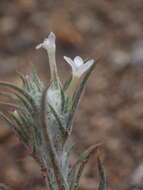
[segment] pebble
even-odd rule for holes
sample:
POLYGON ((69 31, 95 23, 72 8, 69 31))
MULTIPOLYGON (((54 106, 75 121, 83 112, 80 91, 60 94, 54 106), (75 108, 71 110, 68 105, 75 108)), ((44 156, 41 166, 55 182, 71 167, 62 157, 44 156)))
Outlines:
POLYGON ((123 69, 128 65, 130 64, 131 60, 130 56, 129 54, 125 52, 120 50, 115 50, 117 51, 114 51, 110 54, 109 61, 112 65, 114 70, 119 71, 123 69))
POLYGON ((143 40, 136 42, 133 47, 131 55, 131 63, 135 65, 143 65, 143 40))

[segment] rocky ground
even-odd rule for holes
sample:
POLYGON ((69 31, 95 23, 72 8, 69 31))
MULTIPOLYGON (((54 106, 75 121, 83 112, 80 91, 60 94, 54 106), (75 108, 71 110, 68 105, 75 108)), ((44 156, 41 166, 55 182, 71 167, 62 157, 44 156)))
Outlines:
MULTIPOLYGON (((100 57, 100 64, 98 64, 88 83, 85 95, 81 102, 78 113, 76 118, 74 134, 77 142, 77 152, 81 151, 89 145, 99 142, 103 143, 104 162, 108 179, 110 189, 139 189, 143 187, 143 151, 142 147, 143 143, 143 61, 143 5, 142 0, 126 0, 122 1, 112 0, 95 0, 84 1, 80 0, 73 1, 65 0, 61 1, 55 0, 0 0, 0 79, 19 84, 19 80, 16 74, 16 70, 26 73, 31 69, 30 64, 32 63, 36 65, 43 80, 48 83, 49 76, 49 72, 47 64, 47 56, 44 52, 35 50, 35 46, 47 36, 51 30, 57 34, 57 56, 58 64, 61 76, 67 77, 69 72, 69 68, 63 60, 64 55, 71 56, 80 55, 86 58, 96 58, 100 57)), ((0 189, 4 189, 4 184, 6 184, 14 190, 46 190, 44 181, 40 176, 40 169, 36 164, 28 155, 25 149, 15 136, 11 129, 1 119, 0 128, 0 189)), ((90 190, 97 189, 98 184, 95 157, 93 157, 90 161, 81 180, 80 190, 90 190)))

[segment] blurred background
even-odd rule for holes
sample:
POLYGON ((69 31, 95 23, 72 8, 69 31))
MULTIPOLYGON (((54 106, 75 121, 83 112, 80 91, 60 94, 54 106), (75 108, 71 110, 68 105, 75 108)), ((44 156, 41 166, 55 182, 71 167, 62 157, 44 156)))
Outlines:
MULTIPOLYGON (((77 145, 77 150, 75 157, 85 148, 92 144, 99 142, 103 143, 104 164, 105 166, 110 189, 120 189, 137 190, 143 187, 143 84, 143 0, 126 0, 122 1, 114 0, 90 0, 86 1, 80 0, 73 1, 67 0, 0 0, 0 80, 9 81, 21 85, 16 73, 18 71, 25 74, 31 71, 31 62, 36 66, 42 79, 48 84, 49 76, 49 72, 47 56, 45 52, 40 50, 36 51, 35 46, 41 42, 47 37, 50 31, 55 32, 57 37, 57 62, 60 74, 63 80, 69 75, 70 69, 63 59, 64 54, 72 58, 77 55, 83 56, 84 59, 91 58, 95 59, 100 57, 100 61, 90 79, 84 97, 81 102, 75 123, 74 134, 77 145)), ((26 150, 3 120, 0 120, 0 183, 6 184, 15 190, 46 190, 44 181, 40 175, 40 169, 35 162, 29 156, 26 150)), ((81 179, 80 190, 95 190, 98 186, 98 179, 97 166, 95 156, 93 156, 90 161, 85 170, 84 175, 81 179)), ((0 184, 1 190, 3 185, 0 184)))

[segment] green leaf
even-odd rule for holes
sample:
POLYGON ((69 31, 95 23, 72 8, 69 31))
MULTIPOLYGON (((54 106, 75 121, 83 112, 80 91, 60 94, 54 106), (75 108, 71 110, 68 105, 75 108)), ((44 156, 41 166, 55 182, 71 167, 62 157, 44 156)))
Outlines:
POLYGON ((20 122, 21 120, 22 125, 26 128, 30 135, 31 130, 30 132, 30 129, 32 125, 31 117, 30 119, 25 112, 20 110, 17 110, 18 115, 19 119, 20 122))
POLYGON ((103 163, 101 159, 100 160, 100 156, 97 157, 98 168, 100 180, 99 187, 98 189, 101 190, 107 190, 108 189, 107 186, 107 181, 104 169, 103 163))
POLYGON ((60 118, 55 110, 52 105, 48 104, 49 107, 57 122, 60 130, 64 139, 66 138, 67 134, 66 130, 65 130, 63 125, 60 119, 60 118))
POLYGON ((15 128, 13 129, 16 129, 14 123, 13 124, 12 120, 10 120, 8 116, 1 111, 0 112, 1 119, 2 118, 11 126, 15 128))
POLYGON ((63 91, 66 91, 70 84, 72 79, 72 75, 68 78, 70 79, 67 79, 63 86, 63 91))
POLYGON ((32 115, 34 111, 32 107, 29 103, 30 102, 28 102, 22 97, 15 93, 15 95, 19 102, 20 103, 24 106, 27 111, 29 115, 32 115))
POLYGON ((68 180, 70 184, 70 190, 77 190, 79 183, 80 178, 82 174, 86 164, 88 161, 92 153, 94 153, 96 150, 97 152, 97 150, 100 145, 101 144, 95 144, 97 145, 93 145, 91 146, 81 154, 79 158, 76 163, 75 163, 70 171, 68 177, 69 175, 68 180))
POLYGON ((0 95, 4 95, 2 96, 7 97, 11 99, 12 102, 13 100, 18 102, 18 103, 22 105, 20 106, 24 106, 24 108, 27 112, 28 114, 32 114, 33 112, 31 105, 22 97, 15 93, 16 92, 12 93, 0 91, 0 95))
POLYGON ((67 121, 67 125, 66 127, 69 132, 71 131, 72 123, 74 115, 80 100, 81 95, 83 91, 87 81, 90 75, 94 69, 96 65, 98 62, 99 61, 95 61, 94 63, 87 72, 83 78, 79 86, 79 87, 74 94, 71 107, 69 111, 69 115, 67 121))
POLYGON ((9 98, 13 100, 16 100, 16 98, 14 94, 8 92, 0 91, 0 95, 4 96, 5 97, 9 98))
POLYGON ((23 124, 22 120, 14 115, 15 114, 11 114, 11 116, 15 122, 17 126, 16 129, 19 131, 20 135, 23 139, 26 144, 28 144, 29 140, 29 134, 30 134, 27 130, 23 124))
POLYGON ((61 106, 61 110, 63 113, 65 106, 65 97, 64 90, 61 88, 63 87, 60 88, 61 94, 61 103, 62 101, 61 106))
POLYGON ((23 83, 24 88, 28 91, 30 90, 30 88, 29 83, 25 76, 18 72, 17 73, 22 81, 23 83))
POLYGON ((38 76, 36 68, 35 68, 33 64, 32 69, 32 73, 31 74, 33 82, 36 84, 37 88, 37 91, 38 89, 41 93, 43 90, 44 86, 42 82, 38 76))
POLYGON ((24 129, 27 130, 27 134, 29 134, 29 136, 31 139, 32 149, 33 151, 37 151, 38 150, 34 147, 39 147, 37 146, 41 145, 41 138, 40 131, 37 125, 36 126, 37 122, 36 121, 37 117, 33 116, 32 116, 24 110, 18 110, 18 117, 20 118, 18 118, 20 122, 21 122, 24 129))
POLYGON ((66 142, 64 146, 64 148, 62 158, 62 168, 63 172, 67 179, 67 177, 71 166, 70 165, 70 157, 73 151, 75 146, 70 137, 69 137, 66 142))
POLYGON ((23 108, 15 104, 3 102, 0 102, 0 106, 4 106, 16 109, 21 110, 23 110, 23 108))
POLYGON ((21 141, 22 142, 23 142, 28 148, 29 144, 25 142, 27 142, 27 138, 25 136, 21 131, 20 129, 15 122, 14 122, 10 119, 9 118, 7 115, 0 111, 0 115, 2 119, 3 118, 14 130, 21 141))
POLYGON ((30 95, 24 90, 23 89, 16 86, 10 83, 2 82, 0 82, 0 86, 5 86, 6 88, 6 86, 11 88, 22 95, 23 96, 24 96, 27 101, 32 105, 33 109, 37 112, 37 107, 34 100, 32 96, 30 95))

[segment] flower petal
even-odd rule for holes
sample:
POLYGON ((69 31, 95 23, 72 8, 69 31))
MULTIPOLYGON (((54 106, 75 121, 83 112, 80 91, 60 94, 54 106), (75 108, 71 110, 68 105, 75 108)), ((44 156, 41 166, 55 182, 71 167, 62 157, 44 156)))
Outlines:
POLYGON ((49 38, 47 38, 42 42, 44 43, 40 43, 37 47, 36 45, 36 49, 43 48, 47 51, 49 59, 50 70, 51 74, 51 80, 56 80, 58 79, 58 75, 57 71, 56 62, 55 54, 56 48, 56 43, 55 45, 56 38, 55 34, 52 32, 51 32, 48 37, 49 38))
POLYGON ((93 59, 88 61, 87 62, 79 67, 77 72, 76 75, 80 76, 85 72, 93 65, 94 61, 93 59))
POLYGON ((51 49, 55 50, 55 43, 56 37, 54 33, 52 32, 51 32, 48 37, 48 39, 46 39, 45 43, 47 43, 48 48, 51 49))
POLYGON ((40 43, 40 44, 36 46, 36 50, 37 49, 43 48, 47 50, 52 50, 50 49, 55 50, 55 43, 56 37, 54 33, 52 32, 51 32, 48 37, 49 38, 47 38, 42 42, 44 43, 40 43))
POLYGON ((54 33, 52 32, 51 32, 48 37, 49 43, 54 44, 56 39, 56 37, 54 33))
POLYGON ((76 56, 74 59, 75 66, 78 68, 79 67, 84 64, 84 62, 82 58, 80 56, 76 56))
POLYGON ((42 48, 43 44, 44 43, 42 43, 38 44, 35 48, 37 50, 41 48, 42 48))
POLYGON ((70 58, 66 56, 64 56, 64 60, 72 67, 73 74, 76 70, 76 69, 74 61, 70 58))

